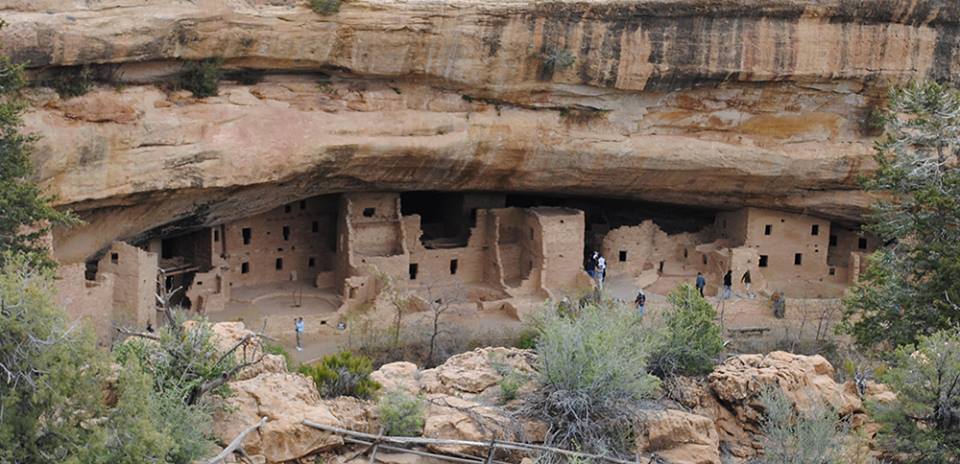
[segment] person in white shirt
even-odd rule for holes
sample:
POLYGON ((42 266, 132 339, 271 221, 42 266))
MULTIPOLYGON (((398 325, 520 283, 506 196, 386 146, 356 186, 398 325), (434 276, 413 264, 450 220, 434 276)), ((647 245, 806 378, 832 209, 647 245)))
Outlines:
POLYGON ((603 282, 605 278, 606 262, 605 258, 602 255, 597 258, 597 277, 600 289, 604 288, 603 287, 603 282))

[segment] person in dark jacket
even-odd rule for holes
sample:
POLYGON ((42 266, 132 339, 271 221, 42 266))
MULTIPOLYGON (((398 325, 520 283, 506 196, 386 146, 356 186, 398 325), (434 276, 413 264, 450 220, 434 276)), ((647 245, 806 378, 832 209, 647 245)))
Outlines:
POLYGON ((741 282, 744 285, 748 298, 754 298, 755 296, 751 291, 751 278, 750 271, 748 270, 741 276, 741 282))
POLYGON ((704 293, 704 289, 706 284, 706 280, 702 273, 698 272, 696 277, 695 284, 696 289, 700 292, 701 297, 705 296, 704 293))
POLYGON ((641 288, 636 297, 635 302, 640 316, 642 317, 645 313, 645 306, 646 298, 645 294, 641 288))
POLYGON ((723 280, 723 286, 722 299, 730 299, 732 292, 732 270, 728 270, 726 274, 724 275, 723 280))

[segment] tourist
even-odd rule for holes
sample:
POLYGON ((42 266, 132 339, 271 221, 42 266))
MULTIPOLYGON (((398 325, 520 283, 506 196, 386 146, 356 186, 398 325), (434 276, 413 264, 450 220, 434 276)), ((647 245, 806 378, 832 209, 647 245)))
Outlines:
POLYGON ((704 290, 706 283, 705 277, 703 276, 701 272, 698 272, 696 277, 695 284, 696 289, 697 289, 702 297, 704 297, 704 290))
POLYGON ((638 293, 636 297, 635 302, 639 314, 642 318, 645 313, 645 304, 646 298, 645 294, 642 289, 638 293))
POLYGON ((595 250, 589 259, 588 259, 586 267, 587 272, 590 277, 595 279, 596 277, 597 258, 599 257, 599 253, 595 250))
POLYGON ((296 350, 298 351, 302 351, 301 336, 305 329, 305 325, 302 316, 295 319, 296 350))
POLYGON ((722 299, 730 299, 732 292, 732 270, 728 270, 728 272, 724 275, 723 280, 723 288, 722 299))
POLYGON ((606 266, 606 260, 601 254, 597 259, 597 277, 599 285, 599 288, 603 289, 603 283, 605 278, 606 266))
POLYGON ((741 281, 745 288, 748 298, 754 298, 754 294, 751 291, 751 277, 750 272, 748 269, 742 276, 741 281))
POLYGON ((780 291, 775 291, 771 297, 773 313, 776 318, 781 319, 785 317, 785 298, 784 294, 780 291))

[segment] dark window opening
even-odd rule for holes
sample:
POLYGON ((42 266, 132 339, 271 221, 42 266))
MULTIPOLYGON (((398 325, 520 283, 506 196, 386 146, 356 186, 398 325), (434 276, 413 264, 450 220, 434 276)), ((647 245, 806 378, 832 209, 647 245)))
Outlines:
POLYGON ((314 257, 309 257, 308 260, 308 267, 312 268, 315 267, 316 263, 316 261, 314 257))
POLYGON ((312 232, 315 233, 319 232, 319 224, 317 221, 313 221, 311 227, 312 232))
POLYGON ((836 269, 832 267, 830 268, 829 268, 828 272, 830 276, 834 276, 836 273, 836 269))
POLYGON ((244 274, 245 274, 249 273, 250 269, 250 264, 247 262, 245 262, 241 264, 241 273, 244 274))
POLYGON ((299 209, 301 210, 305 210, 307 205, 306 201, 305 200, 301 200, 299 203, 299 209))
POLYGON ((112 252, 110 256, 111 262, 114 264, 118 264, 119 258, 119 254, 115 252, 112 252))
POLYGON ((374 216, 376 212, 376 208, 364 208, 361 214, 365 217, 372 217, 374 216))
POLYGON ((293 210, 292 209, 291 205, 288 204, 284 206, 284 211, 285 213, 289 213, 293 210))
POLYGON ((282 230, 283 240, 288 241, 290 237, 290 227, 288 226, 283 226, 282 230))
POLYGON ((771 235, 772 231, 772 225, 765 225, 764 228, 764 235, 771 235))
POLYGON ((276 258, 275 265, 276 270, 282 270, 283 268, 283 259, 281 258, 276 258))
POLYGON ((796 253, 794 257, 794 264, 797 265, 801 265, 802 263, 802 254, 800 253, 796 253))
POLYGON ((243 244, 248 246, 251 242, 252 234, 252 230, 249 228, 243 228, 242 230, 242 234, 243 244))
POLYGON ((627 260, 627 251, 625 250, 620 250, 619 253, 619 261, 622 262, 626 262, 627 260))
POLYGON ((665 262, 664 261, 660 261, 659 263, 658 270, 659 273, 663 273, 664 269, 665 262))
POLYGON ((702 261, 704 265, 708 264, 708 259, 706 255, 703 255, 702 257, 702 261))
POLYGON ((819 235, 819 225, 815 225, 817 224, 811 226, 811 235, 815 236, 819 235))
POLYGON ((215 242, 219 242, 219 230, 216 230, 216 228, 213 232, 213 241, 215 242))
POLYGON ((683 251, 683 256, 684 258, 688 258, 688 249, 685 248, 683 251))
POLYGON ((84 275, 86 280, 91 281, 96 281, 96 277, 98 270, 99 262, 95 260, 91 261, 85 262, 85 273, 84 275))
POLYGON ((472 226, 476 226, 477 214, 477 208, 472 208, 470 211, 470 221, 472 226))
POLYGON ((457 271, 458 267, 458 260, 453 258, 450 262, 449 270, 451 275, 455 275, 457 271))
POLYGON ((529 228, 529 236, 530 240, 533 240, 534 238, 534 232, 533 228, 529 228))
POLYGON ((408 273, 409 271, 409 276, 410 280, 416 280, 418 272, 418 264, 416 263, 410 263, 408 273))
POLYGON ((838 237, 835 235, 830 235, 829 240, 829 246, 837 246, 838 241, 838 237))
POLYGON ((760 255, 759 257, 759 261, 758 266, 761 267, 767 267, 768 265, 768 256, 766 255, 760 255))
POLYGON ((861 249, 867 249, 867 239, 865 238, 859 238, 858 241, 858 248, 861 249))

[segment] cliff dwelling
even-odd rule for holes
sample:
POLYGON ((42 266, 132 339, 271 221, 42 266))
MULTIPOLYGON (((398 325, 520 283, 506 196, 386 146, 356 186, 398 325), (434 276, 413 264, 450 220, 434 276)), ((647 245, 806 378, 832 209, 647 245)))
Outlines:
POLYGON ((664 295, 681 282, 692 282, 700 272, 707 278, 706 295, 715 296, 727 269, 735 275, 734 292, 747 295, 742 276, 749 271, 753 285, 750 293, 787 292, 795 298, 836 298, 865 266, 864 255, 876 248, 873 240, 846 226, 819 217, 758 208, 724 210, 613 199, 478 192, 429 192, 329 194, 291 201, 253 215, 186 231, 160 227, 146 238, 114 243, 85 262, 63 268, 62 293, 73 296, 64 303, 78 314, 96 316, 102 337, 108 337, 110 325, 144 326, 157 323, 153 293, 161 287, 172 294, 173 302, 207 317, 226 320, 293 316, 304 312, 320 316, 324 324, 358 308, 376 304, 385 291, 409 292, 423 300, 439 288, 455 288, 461 303, 481 312, 498 311, 516 319, 547 298, 557 300, 585 293, 600 283, 585 272, 587 257, 597 250, 607 259, 606 289, 624 300, 640 289, 664 295), (102 307, 112 308, 105 316, 97 311, 102 307))

